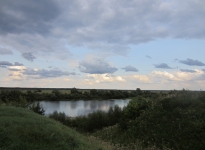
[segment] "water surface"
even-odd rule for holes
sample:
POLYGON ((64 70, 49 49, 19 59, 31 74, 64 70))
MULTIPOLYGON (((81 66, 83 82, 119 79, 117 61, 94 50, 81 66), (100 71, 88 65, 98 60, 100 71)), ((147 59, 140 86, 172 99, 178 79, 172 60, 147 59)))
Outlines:
POLYGON ((74 117, 84 115, 88 115, 88 114, 98 110, 107 111, 108 111, 110 107, 115 107, 113 106, 117 105, 121 108, 122 108, 127 105, 130 100, 128 99, 124 100, 120 100, 119 99, 115 100, 92 100, 86 101, 82 100, 74 101, 41 101, 40 103, 43 107, 45 110, 45 114, 47 115, 54 112, 55 111, 60 112, 64 112, 67 116, 74 117))

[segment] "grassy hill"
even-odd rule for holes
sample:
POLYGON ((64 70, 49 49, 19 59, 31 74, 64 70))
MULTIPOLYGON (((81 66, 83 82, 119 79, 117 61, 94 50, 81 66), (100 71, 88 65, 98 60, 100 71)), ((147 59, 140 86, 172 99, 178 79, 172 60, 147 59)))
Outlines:
POLYGON ((0 106, 0 150, 65 150, 93 150, 97 150, 112 149, 105 144, 103 145, 96 140, 90 137, 86 137, 71 129, 65 126, 60 123, 43 116, 36 114, 29 110, 22 108, 13 107, 5 106, 0 106))

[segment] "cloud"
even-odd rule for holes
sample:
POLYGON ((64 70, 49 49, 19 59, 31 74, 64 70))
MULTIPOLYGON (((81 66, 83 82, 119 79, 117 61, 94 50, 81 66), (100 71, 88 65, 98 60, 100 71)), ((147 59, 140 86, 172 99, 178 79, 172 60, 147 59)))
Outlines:
POLYGON ((13 66, 13 64, 7 61, 0 61, 0 66, 13 66))
POLYGON ((127 66, 123 68, 121 69, 123 69, 127 72, 138 72, 140 70, 138 70, 134 67, 130 65, 128 66, 127 66))
POLYGON ((45 1, 37 0, 28 0, 26 1, 22 0, 8 1, 10 0, 1 2, 0 9, 1 18, 0 19, 0 34, 4 35, 9 33, 14 34, 27 33, 36 34, 34 33, 41 34, 48 34, 52 28, 52 21, 56 19, 60 12, 59 5, 54 1, 56 0, 43 0, 45 1))
POLYGON ((156 69, 157 68, 168 69, 174 69, 172 68, 165 63, 160 63, 162 64, 156 64, 154 65, 156 69))
POLYGON ((153 58, 148 55, 146 55, 147 58, 151 59, 153 58))
POLYGON ((24 65, 18 62, 16 62, 13 64, 7 61, 0 61, 0 67, 5 68, 12 66, 22 66, 24 65))
POLYGON ((194 70, 195 72, 190 73, 192 72, 185 72, 179 71, 174 74, 181 80, 184 81, 197 81, 204 80, 205 79, 205 75, 203 71, 204 70, 200 70, 196 69, 194 70))
POLYGON ((117 71, 118 70, 117 68, 112 66, 103 60, 99 59, 94 59, 93 57, 93 59, 81 61, 79 64, 79 69, 81 72, 93 74, 100 74, 113 73, 117 71))
POLYGON ((154 71, 149 75, 152 81, 156 83, 156 82, 163 83, 167 83, 171 81, 172 82, 176 82, 176 84, 186 83, 187 84, 192 85, 191 81, 192 82, 196 82, 200 81, 205 80, 205 73, 201 70, 195 69, 194 71, 196 72, 190 72, 194 70, 186 70, 185 68, 185 71, 180 71, 182 70, 174 72, 160 71, 154 71))
POLYGON ((24 66, 22 63, 16 62, 15 61, 14 66, 24 66))
POLYGON ((195 60, 188 58, 186 60, 182 60, 174 59, 181 63, 186 65, 193 66, 205 66, 205 64, 202 62, 198 60, 195 60))
POLYGON ((76 75, 74 72, 71 72, 63 71, 57 68, 52 69, 48 70, 44 69, 35 69, 30 68, 26 69, 23 73, 24 75, 28 75, 30 79, 31 78, 37 78, 35 79, 45 78, 54 78, 63 76, 76 75))
POLYGON ((135 75, 127 78, 133 79, 130 81, 134 82, 132 81, 139 81, 143 83, 151 82, 148 76, 144 75, 135 75))
POLYGON ((21 65, 17 65, 15 66, 11 66, 7 69, 10 71, 14 71, 16 72, 20 71, 21 72, 25 70, 27 68, 25 66, 21 65))
POLYGON ((30 52, 28 53, 22 53, 22 57, 28 60, 28 61, 32 61, 31 62, 35 59, 37 58, 30 52))
POLYGON ((9 49, 5 48, 1 48, 0 46, 0 55, 12 55, 14 53, 9 49))
POLYGON ((20 70, 16 70, 18 71, 13 72, 10 74, 9 75, 10 78, 15 81, 22 81, 24 78, 20 70))
POLYGON ((163 71, 153 71, 151 74, 152 78, 153 76, 156 77, 156 76, 159 77, 154 79, 159 80, 165 80, 166 82, 167 78, 169 82, 170 80, 173 81, 177 81, 181 80, 177 77, 175 77, 177 76, 173 74, 166 71, 161 72, 163 71))
POLYGON ((184 69, 180 69, 181 72, 186 72, 193 73, 197 72, 194 70, 184 69))
MULTIPOLYGON (((135 45, 155 40, 159 38, 164 38, 168 37, 175 38, 198 39, 205 39, 205 17, 204 0, 195 1, 191 0, 186 1, 184 0, 179 1, 175 0, 170 1, 160 0, 155 1, 151 0, 145 0, 141 1, 131 0, 128 2, 121 0, 97 1, 89 0, 80 1, 80 0, 71 1, 63 0, 59 1, 51 0, 26 0, 17 0, 13 1, 7 0, 1 1, 0 10, 1 17, 0 20, 0 41, 4 44, 12 47, 21 53, 32 52, 43 55, 54 55, 65 49, 65 45, 78 46, 100 51, 104 48, 112 51, 112 54, 119 55, 123 55, 129 52, 129 45, 135 45)), ((58 57, 61 59, 62 55, 58 57)))
POLYGON ((86 79, 84 79, 84 83, 92 84, 97 83, 104 83, 119 82, 123 82, 127 81, 122 77, 120 76, 116 76, 108 74, 88 74, 86 79))

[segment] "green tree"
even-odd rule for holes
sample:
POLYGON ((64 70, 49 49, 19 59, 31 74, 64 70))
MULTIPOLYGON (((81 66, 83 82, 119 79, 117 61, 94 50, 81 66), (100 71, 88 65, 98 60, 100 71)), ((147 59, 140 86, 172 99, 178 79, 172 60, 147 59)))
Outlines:
POLYGON ((78 91, 75 87, 71 89, 71 94, 79 93, 78 92, 78 91))
POLYGON ((36 103, 35 103, 30 106, 29 105, 29 109, 33 111, 38 114, 43 115, 45 115, 45 110, 42 106, 42 104, 41 106, 39 102, 38 102, 36 103))

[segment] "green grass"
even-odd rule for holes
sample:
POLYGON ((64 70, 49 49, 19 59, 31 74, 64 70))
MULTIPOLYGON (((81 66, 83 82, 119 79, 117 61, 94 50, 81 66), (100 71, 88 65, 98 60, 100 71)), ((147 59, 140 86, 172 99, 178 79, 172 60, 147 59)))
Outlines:
POLYGON ((65 150, 73 150, 71 149, 78 150, 101 150, 112 149, 110 145, 105 145, 100 144, 98 140, 90 137, 86 137, 56 121, 55 121, 44 116, 39 115, 29 110, 22 108, 13 107, 5 106, 0 106, 0 150, 65 150))
MULTIPOLYGON (((130 136, 130 133, 126 131, 126 132, 123 131, 119 129, 118 125, 114 125, 116 126, 111 126, 98 131, 91 134, 93 136, 100 140, 102 140, 109 143, 111 145, 120 150, 158 150, 160 149, 153 145, 149 145, 145 148, 143 145, 142 147, 142 143, 139 139, 133 138, 135 137, 130 136)), ((167 150, 172 150, 165 147, 162 149, 167 150)))

